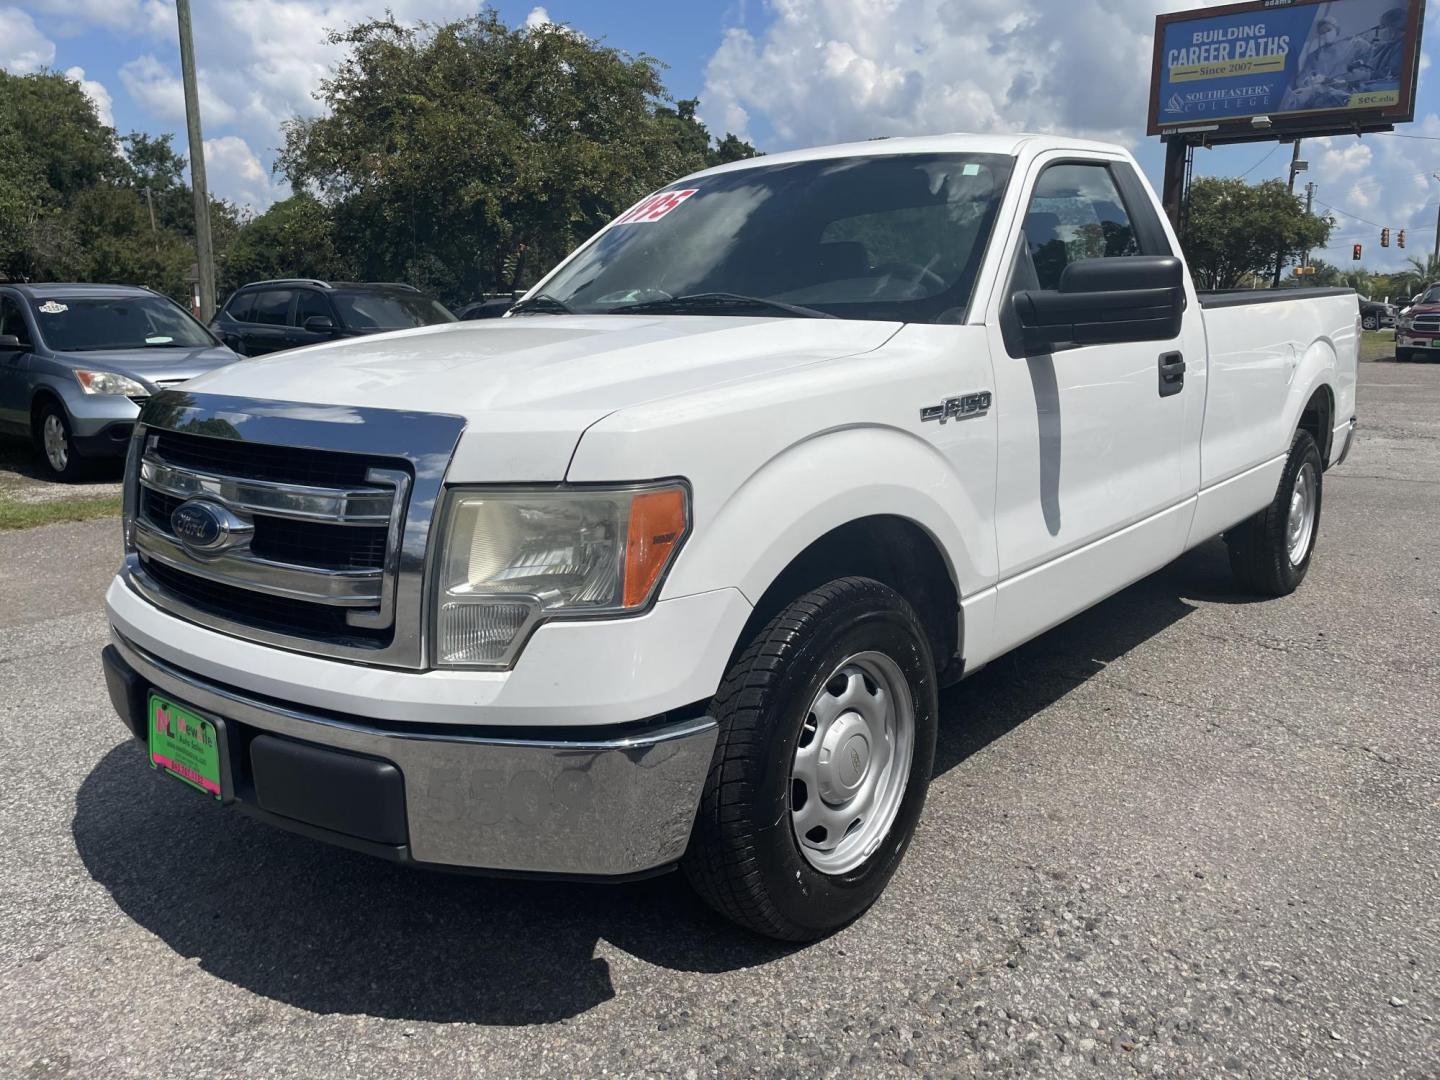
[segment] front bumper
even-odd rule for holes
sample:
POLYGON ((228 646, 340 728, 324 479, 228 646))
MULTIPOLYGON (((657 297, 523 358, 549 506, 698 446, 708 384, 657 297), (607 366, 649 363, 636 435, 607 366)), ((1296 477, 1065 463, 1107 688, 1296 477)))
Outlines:
POLYGON ((112 630, 112 644, 104 653, 107 684, 114 707, 138 739, 145 736, 147 695, 152 689, 224 721, 224 760, 230 777, 226 797, 247 812, 298 832, 400 861, 449 867, 587 877, 639 876, 675 863, 685 849, 717 737, 716 723, 707 716, 661 719, 616 730, 513 731, 428 724, 391 724, 314 710, 248 694, 181 670, 112 630))

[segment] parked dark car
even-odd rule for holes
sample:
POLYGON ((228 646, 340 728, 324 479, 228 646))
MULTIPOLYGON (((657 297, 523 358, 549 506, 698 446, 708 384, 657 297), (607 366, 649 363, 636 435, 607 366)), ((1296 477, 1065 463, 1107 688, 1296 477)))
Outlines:
POLYGON ((406 284, 328 282, 315 279, 278 279, 252 283, 235 290, 212 322, 211 327, 230 348, 245 356, 256 356, 337 339, 456 321, 454 315, 440 303, 406 284))
POLYGON ((0 431, 33 439, 45 467, 57 478, 73 481, 85 473, 85 459, 123 456, 141 403, 153 393, 240 359, 182 307, 167 297, 142 287, 87 284, 0 284, 0 431))
POLYGON ((468 304, 457 312, 457 316, 460 321, 470 321, 502 317, 515 304, 516 296, 511 295, 501 297, 485 299, 468 304))
POLYGON ((1383 302, 1361 299, 1359 303, 1363 330, 1372 331, 1395 326, 1398 309, 1393 305, 1383 302))

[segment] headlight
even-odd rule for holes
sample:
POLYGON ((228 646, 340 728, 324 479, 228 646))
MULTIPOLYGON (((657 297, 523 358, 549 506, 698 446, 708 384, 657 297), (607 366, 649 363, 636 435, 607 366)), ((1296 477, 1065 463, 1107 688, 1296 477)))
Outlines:
POLYGON ((109 395, 120 395, 132 397, 149 396, 149 392, 142 384, 130 378, 113 372, 89 370, 76 370, 75 376, 83 391, 88 394, 109 395))
POLYGON ((435 657, 442 666, 504 667, 511 662, 532 628, 543 619, 633 613, 646 609, 689 528, 688 493, 684 486, 675 483, 618 490, 578 489, 543 491, 454 491, 449 498, 443 544, 437 564, 435 657))

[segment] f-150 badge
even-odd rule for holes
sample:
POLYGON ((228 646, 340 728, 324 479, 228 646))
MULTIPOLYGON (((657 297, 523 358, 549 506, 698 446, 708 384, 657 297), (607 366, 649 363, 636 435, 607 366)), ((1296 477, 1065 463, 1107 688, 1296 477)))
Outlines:
POLYGON ((957 420, 966 419, 985 414, 991 408, 993 397, 992 392, 986 391, 946 399, 942 404, 921 408, 921 422, 939 421, 942 425, 952 419, 957 420))

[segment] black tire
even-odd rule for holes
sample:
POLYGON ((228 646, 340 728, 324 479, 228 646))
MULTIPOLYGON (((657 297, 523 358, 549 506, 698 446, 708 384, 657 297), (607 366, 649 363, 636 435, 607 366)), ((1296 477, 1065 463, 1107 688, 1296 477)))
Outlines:
POLYGON ((1370 314, 1362 318, 1362 329, 1366 331, 1376 331, 1380 329, 1379 318, 1370 314))
POLYGON ((1396 360, 1399 362, 1405 362, 1413 360, 1414 356, 1413 350, 1398 348, 1396 350, 1396 360))
POLYGON ((51 478, 67 483, 81 481, 88 473, 87 465, 76 449, 69 419, 63 406, 53 400, 45 400, 36 413, 32 434, 34 445, 43 470, 51 478), (59 452, 62 460, 57 464, 47 447, 46 436, 47 425, 53 422, 57 422, 63 441, 63 449, 59 452))
POLYGON ((1297 430, 1274 500, 1269 507, 1225 534, 1232 570, 1238 584, 1246 591, 1270 597, 1285 596, 1295 591, 1307 574, 1318 538, 1323 502, 1323 462, 1318 448, 1310 433, 1297 430), (1314 489, 1314 519, 1302 558, 1298 562, 1291 559, 1288 534, 1292 498, 1297 478, 1306 467, 1312 470, 1314 489))
POLYGON ((838 579, 795 600, 758 632, 732 665, 712 703, 720 735, 683 867, 695 891, 722 915, 762 935, 792 941, 815 940, 847 925, 874 904, 902 860, 922 811, 933 766, 938 707, 935 668, 925 631, 909 604, 891 588, 867 578, 838 579), (816 870, 802 853, 791 822, 791 767, 813 701, 844 661, 866 651, 882 653, 896 664, 910 691, 914 713, 913 751, 904 793, 891 826, 871 855, 848 873, 830 875, 816 870))

